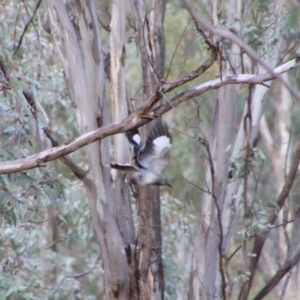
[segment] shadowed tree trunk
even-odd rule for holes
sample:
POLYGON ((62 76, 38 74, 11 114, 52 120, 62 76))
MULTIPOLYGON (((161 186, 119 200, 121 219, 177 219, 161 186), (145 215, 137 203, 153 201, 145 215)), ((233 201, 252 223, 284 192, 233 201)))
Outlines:
MULTIPOLYGON (((139 251, 138 260, 141 278, 139 286, 140 294, 140 299, 163 299, 164 291, 164 280, 162 256, 162 245, 161 228, 159 188, 154 186, 139 187, 138 207, 139 221, 138 242, 141 246, 139 251)), ((147 13, 142 0, 133 0, 136 22, 137 34, 137 41, 140 51, 143 76, 143 97, 144 101, 154 94, 163 78, 165 57, 165 47, 163 26, 166 2, 158 0, 153 1, 154 8, 151 12, 147 13)), ((147 126, 142 132, 145 139, 147 130, 147 126)))

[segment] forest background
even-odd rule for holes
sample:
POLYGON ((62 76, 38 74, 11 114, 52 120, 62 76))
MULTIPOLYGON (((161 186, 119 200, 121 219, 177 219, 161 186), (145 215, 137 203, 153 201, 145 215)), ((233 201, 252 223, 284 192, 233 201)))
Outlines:
POLYGON ((157 299, 297 299, 300 292, 300 226, 299 179, 297 175, 300 160, 299 81, 299 3, 295 1, 234 0, 222 1, 153 0, 113 1, 64 1, 57 0, 19 1, 1 0, 0 101, 0 219, 0 299, 157 299), (165 173, 173 188, 140 187, 138 197, 133 197, 124 174, 110 170, 109 162, 128 162, 130 158, 129 147, 123 132, 138 126, 145 136, 149 122, 161 115, 168 124, 173 137, 172 160, 165 173))

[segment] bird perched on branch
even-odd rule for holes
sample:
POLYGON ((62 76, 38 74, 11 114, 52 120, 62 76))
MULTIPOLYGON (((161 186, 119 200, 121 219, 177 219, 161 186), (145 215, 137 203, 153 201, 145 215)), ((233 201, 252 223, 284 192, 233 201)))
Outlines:
POLYGON ((141 185, 156 185, 161 186, 165 185, 171 187, 171 184, 162 175, 162 171, 166 168, 170 161, 171 137, 166 124, 159 119, 157 119, 150 128, 147 137, 145 145, 142 146, 138 129, 134 129, 126 132, 126 136, 130 144, 132 151, 132 164, 122 164, 112 163, 111 167, 125 172, 128 176, 131 182, 131 183, 141 185))

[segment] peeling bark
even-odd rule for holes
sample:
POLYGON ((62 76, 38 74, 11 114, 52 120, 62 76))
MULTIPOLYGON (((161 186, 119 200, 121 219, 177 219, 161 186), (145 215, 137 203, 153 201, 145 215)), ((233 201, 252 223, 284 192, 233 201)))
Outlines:
MULTIPOLYGON (((104 90, 104 69, 99 28, 98 30, 94 1, 76 2, 68 13, 65 4, 61 1, 44 0, 47 9, 51 25, 51 32, 61 58, 70 95, 76 109, 77 120, 82 134, 98 129, 98 122, 106 126, 108 113, 104 90), (71 23, 70 14, 74 12, 76 22, 71 23)), ((127 299, 129 287, 128 266, 123 241, 114 218, 110 190, 110 171, 107 165, 109 157, 109 147, 107 139, 88 145, 85 149, 89 163, 89 171, 83 180, 87 192, 93 225, 98 243, 100 247, 103 266, 105 273, 104 279, 105 293, 107 299, 127 299)))

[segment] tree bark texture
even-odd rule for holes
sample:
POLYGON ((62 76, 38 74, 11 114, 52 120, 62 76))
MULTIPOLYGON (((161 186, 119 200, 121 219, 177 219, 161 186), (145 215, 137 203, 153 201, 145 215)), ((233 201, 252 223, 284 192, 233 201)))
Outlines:
MULTIPOLYGON (((119 122, 126 118, 128 114, 125 80, 125 55, 126 57, 125 39, 126 11, 125 2, 121 0, 115 0, 113 4, 112 17, 110 27, 110 44, 111 54, 110 58, 111 66, 110 68, 111 72, 110 76, 111 82, 111 96, 112 110, 111 114, 113 123, 119 122)), ((115 216, 125 245, 134 244, 135 238, 132 214, 130 194, 128 182, 125 181, 124 175, 121 171, 113 170, 112 195, 113 204, 115 216)), ((128 163, 130 160, 129 146, 124 134, 113 135, 113 158, 116 162, 123 163, 128 163)))
MULTIPOLYGON (((195 240, 195 250, 191 278, 190 294, 192 299, 213 299, 220 296, 226 289, 224 278, 224 271, 222 271, 222 255, 224 240, 223 215, 226 210, 226 205, 224 199, 226 191, 223 182, 227 181, 229 166, 229 160, 230 152, 225 150, 230 148, 233 142, 236 110, 240 85, 223 87, 218 90, 218 94, 215 111, 212 137, 210 143, 210 149, 212 157, 212 161, 208 163, 206 175, 206 182, 209 188, 209 193, 204 193, 196 237, 195 240), (214 168, 214 173, 210 172, 212 167, 214 168)), ((241 50, 235 43, 229 49, 225 49, 227 63, 223 63, 221 71, 225 73, 219 76, 241 73, 241 50)), ((227 21, 230 27, 239 12, 235 9, 240 6, 240 0, 231 0, 228 5, 228 12, 227 21)), ((239 27, 234 29, 239 33, 239 27)))
MULTIPOLYGON (((69 4, 68 11, 63 1, 45 0, 44 4, 48 12, 51 25, 51 32, 62 61, 66 80, 70 94, 71 100, 76 110, 76 115, 81 134, 97 129, 99 124, 106 125, 108 121, 107 117, 109 113, 104 91, 104 71, 100 33, 98 27, 95 5, 93 1, 79 1, 69 4)), ((105 139, 100 142, 93 143, 85 148, 89 164, 89 171, 83 179, 86 188, 96 237, 101 250, 102 263, 105 271, 104 276, 105 295, 107 299, 128 299, 129 283, 129 276, 127 259, 125 254, 124 245, 113 211, 110 189, 110 171, 108 167, 109 159, 109 143, 105 139)))
MULTIPOLYGON (((220 62, 220 77, 176 94, 168 101, 160 102, 164 94, 196 78, 212 66, 216 59, 218 46, 212 53, 211 58, 188 74, 171 82, 164 82, 165 49, 163 24, 166 4, 166 0, 153 0, 151 9, 147 10, 143 0, 132 0, 135 16, 136 41, 140 53, 143 81, 142 104, 130 113, 127 105, 125 79, 125 66, 126 44, 125 34, 126 6, 124 1, 114 0, 110 28, 110 57, 111 103, 106 100, 103 54, 95 4, 92 0, 65 1, 55 0, 44 0, 51 26, 51 32, 62 62, 66 81, 76 116, 81 136, 68 144, 43 151, 30 157, 10 162, 3 162, 0 167, 0 175, 42 166, 46 162, 59 158, 67 160, 66 155, 84 146, 88 160, 87 172, 78 169, 75 173, 85 184, 96 238, 100 247, 104 273, 105 299, 164 299, 164 284, 159 189, 155 187, 139 187, 137 200, 138 218, 138 228, 135 236, 129 191, 124 175, 114 170, 112 178, 109 166, 111 158, 121 163, 129 162, 129 148, 123 134, 116 135, 134 127, 143 125, 187 100, 213 89, 219 89, 216 104, 212 136, 205 145, 209 159, 206 178, 208 193, 204 194, 196 235, 190 282, 189 299, 211 299, 227 297, 227 280, 225 273, 228 252, 240 207, 244 209, 244 218, 247 219, 249 201, 247 197, 247 169, 242 180, 239 176, 228 182, 229 169, 234 165, 236 170, 246 166, 260 127, 265 96, 269 89, 266 85, 255 85, 277 78, 298 101, 300 97, 279 74, 297 66, 300 60, 295 59, 277 68, 282 39, 280 38, 284 17, 283 0, 278 1, 272 7, 274 11, 274 30, 264 34, 278 37, 276 44, 269 46, 267 54, 261 53, 258 59, 247 45, 241 46, 243 24, 234 20, 242 20, 242 0, 229 0, 227 18, 227 24, 234 34, 217 28, 218 1, 212 1, 213 26, 204 26, 201 20, 194 22, 211 32, 212 46, 221 36, 233 44, 223 51, 226 62, 220 62), (235 119, 240 87, 239 83, 250 83, 248 98, 235 137, 236 123, 235 119), (243 51, 252 59, 252 74, 243 74, 243 51), (109 135, 115 135, 110 142, 109 135), (110 151, 112 143, 114 151, 110 151)), ((258 260, 268 234, 255 236, 252 252, 257 256, 249 258, 244 255, 244 271, 251 273, 240 294, 239 299, 247 299, 257 268, 258 260)), ((299 162, 299 146, 286 181, 278 176, 282 188, 277 203, 280 208, 284 205, 293 183, 299 162)), ((286 267, 279 270, 270 284, 258 297, 265 294, 299 258, 298 253, 293 259, 297 246, 297 235, 294 233, 286 267)), ((246 240, 243 244, 243 254, 247 253, 249 247, 246 240)), ((274 223, 278 214, 269 216, 270 223, 274 223)), ((145 138, 147 131, 146 126, 141 130, 145 138)), ((196 21, 195 13, 190 13, 196 21)))
MULTIPOLYGON (((140 299, 163 299, 164 295, 164 280, 162 256, 162 243, 161 230, 160 207, 160 199, 159 188, 154 186, 139 187, 138 206, 139 223, 138 242, 141 246, 138 257, 138 265, 141 278, 139 286, 140 299)), ((137 33, 137 41, 140 52, 143 76, 143 97, 144 101, 152 96, 155 92, 160 84, 160 80, 163 78, 165 58, 164 23, 164 18, 166 1, 162 0, 154 0, 153 5, 154 9, 149 13, 145 10, 143 0, 133 0, 133 4, 135 11, 137 33)), ((142 129, 142 136, 145 137, 147 132, 147 127, 142 129)))
MULTIPOLYGON (((229 169, 234 166, 239 170, 242 165, 237 165, 241 155, 241 149, 245 149, 245 153, 247 157, 247 150, 251 149, 258 135, 259 125, 263 112, 265 96, 269 89, 265 86, 257 85, 249 88, 249 95, 236 137, 234 137, 236 108, 238 98, 239 86, 219 88, 212 138, 210 145, 213 161, 214 176, 211 172, 211 167, 209 163, 206 180, 211 192, 203 195, 203 202, 195 242, 195 249, 190 285, 190 299, 213 299, 217 297, 226 298, 227 281, 221 269, 226 267, 226 257, 233 234, 241 201, 244 201, 245 218, 247 215, 247 197, 247 181, 236 178, 228 182, 229 169), (218 218, 219 213, 221 217, 221 223, 218 218), (218 201, 213 201, 214 195, 218 201)), ((232 44, 230 49, 225 50, 227 62, 223 68, 227 74, 243 72, 242 54, 239 46, 232 44)), ((243 24, 234 21, 237 19, 242 20, 242 3, 238 0, 233 0, 228 3, 227 18, 228 25, 238 37, 243 24)), ((276 20, 276 25, 267 34, 280 37, 279 31, 284 27, 284 13, 281 2, 274 5, 276 20)), ((281 45, 282 39, 274 47, 268 50, 268 54, 264 57, 266 64, 272 68, 279 62, 278 49, 281 45)), ((260 65, 256 65, 252 68, 259 74, 263 74, 264 68, 260 65)), ((246 267, 249 262, 245 254, 245 261, 246 267)), ((252 281, 256 268, 255 267, 251 275, 252 281)), ((244 253, 248 252, 244 249, 244 253)), ((239 299, 247 299, 243 297, 239 299)))

